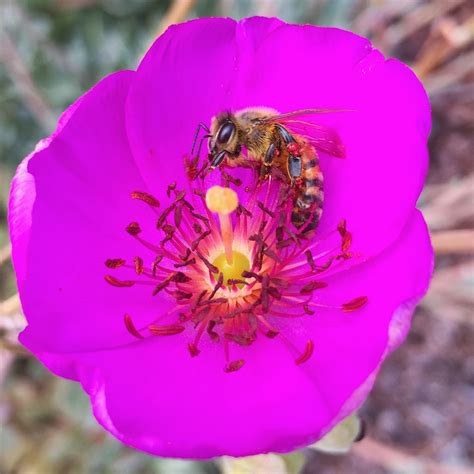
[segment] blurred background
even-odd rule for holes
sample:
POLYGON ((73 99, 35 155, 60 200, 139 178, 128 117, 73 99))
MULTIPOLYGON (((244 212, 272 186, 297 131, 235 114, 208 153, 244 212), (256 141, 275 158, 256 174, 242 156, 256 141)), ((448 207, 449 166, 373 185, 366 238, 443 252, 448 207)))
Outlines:
MULTIPOLYGON (((368 436, 343 457, 306 450, 303 473, 354 473, 449 474, 474 473, 474 91, 474 3, 470 0, 138 0, 0 0, 0 381, 2 385, 0 407, 0 473, 139 473, 194 474, 219 472, 218 464, 156 459, 125 447, 101 430, 90 413, 88 400, 77 384, 54 377, 17 344, 16 338, 24 323, 15 288, 6 224, 9 183, 20 160, 31 151, 37 141, 53 132, 58 115, 80 95, 108 73, 123 68, 134 68, 151 43, 169 24, 204 16, 229 16, 237 18, 256 14, 279 17, 289 22, 339 26, 370 38, 386 56, 398 57, 412 67, 424 83, 432 104, 433 128, 430 140, 431 164, 427 183, 419 204, 429 224, 437 256, 436 270, 429 294, 417 310, 408 340, 385 364, 370 397, 360 412, 367 422, 368 436)), ((276 468, 266 468, 272 474, 276 468)))

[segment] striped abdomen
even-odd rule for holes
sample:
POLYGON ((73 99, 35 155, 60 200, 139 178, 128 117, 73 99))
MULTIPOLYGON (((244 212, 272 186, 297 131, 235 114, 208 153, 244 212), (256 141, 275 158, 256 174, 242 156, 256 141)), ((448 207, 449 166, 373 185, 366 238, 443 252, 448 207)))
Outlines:
POLYGON ((323 176, 320 167, 319 160, 315 148, 306 143, 301 148, 301 163, 302 167, 301 182, 297 188, 297 192, 292 213, 292 222, 296 228, 300 229, 304 232, 312 230, 318 226, 322 213, 322 209, 324 197, 323 188, 323 176))

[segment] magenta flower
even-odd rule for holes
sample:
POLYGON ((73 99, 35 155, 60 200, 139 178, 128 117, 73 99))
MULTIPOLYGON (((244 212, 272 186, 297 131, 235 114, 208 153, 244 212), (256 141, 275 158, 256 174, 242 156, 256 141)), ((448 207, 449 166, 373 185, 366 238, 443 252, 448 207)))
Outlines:
POLYGON ((405 338, 415 306, 426 291, 432 270, 433 254, 426 226, 415 206, 427 171, 427 139, 430 127, 429 103, 421 84, 407 67, 395 60, 387 60, 365 39, 338 29, 288 25, 276 19, 250 18, 237 23, 229 19, 201 19, 173 27, 157 40, 136 71, 122 71, 105 78, 64 113, 53 136, 43 140, 21 164, 12 185, 9 217, 15 270, 27 324, 20 341, 57 375, 79 381, 90 396, 95 417, 109 432, 128 445, 162 456, 193 458, 289 451, 316 441, 363 402, 385 357, 405 338), (336 130, 346 151, 344 160, 319 152, 325 183, 324 213, 316 231, 303 232, 291 225, 292 190, 283 178, 259 180, 255 165, 233 167, 229 157, 218 170, 198 172, 207 161, 205 152, 198 161, 189 156, 196 127, 225 110, 234 112, 251 106, 265 106, 284 112, 310 108, 344 109, 350 111, 309 116, 305 119, 336 130), (231 215, 232 250, 238 270, 226 271, 225 252, 217 217, 205 204, 206 192, 217 183, 237 192, 238 208, 231 215))

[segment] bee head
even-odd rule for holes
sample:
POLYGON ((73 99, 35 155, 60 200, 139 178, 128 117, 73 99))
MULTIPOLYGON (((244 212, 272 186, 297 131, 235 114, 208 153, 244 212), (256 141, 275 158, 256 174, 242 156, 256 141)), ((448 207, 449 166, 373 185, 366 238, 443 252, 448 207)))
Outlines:
POLYGON ((211 127, 211 138, 209 142, 209 157, 212 167, 218 166, 224 159, 227 156, 232 159, 236 158, 240 153, 241 147, 239 143, 237 126, 236 125, 231 114, 227 113, 216 117, 212 120, 211 127))

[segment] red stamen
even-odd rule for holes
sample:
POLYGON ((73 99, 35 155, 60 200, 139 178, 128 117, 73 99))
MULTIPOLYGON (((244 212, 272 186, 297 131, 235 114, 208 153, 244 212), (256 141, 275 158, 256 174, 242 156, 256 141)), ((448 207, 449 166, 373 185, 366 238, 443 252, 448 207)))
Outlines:
POLYGON ((175 205, 173 204, 162 212, 162 213, 158 219, 156 226, 158 230, 159 229, 162 227, 170 213, 174 210, 175 205))
POLYGON ((168 279, 169 280, 165 280, 156 286, 152 293, 153 296, 157 296, 156 295, 170 284, 170 280, 168 279))
POLYGON ((304 252, 304 253, 306 257, 308 265, 310 266, 311 270, 315 271, 316 269, 316 267, 312 253, 310 249, 309 249, 304 252))
POLYGON ((214 330, 215 325, 216 327, 216 322, 214 321, 210 321, 207 326, 207 332, 211 339, 212 340, 215 342, 219 342, 220 338, 219 339, 219 334, 215 331, 214 330))
POLYGON ((296 364, 299 365, 305 362, 312 356, 314 349, 314 344, 312 340, 308 340, 304 352, 295 361, 296 364))
POLYGON ((312 281, 301 288, 300 293, 301 294, 307 294, 311 293, 315 290, 327 287, 328 285, 327 283, 319 281, 312 281))
POLYGON ((181 325, 173 324, 171 325, 166 325, 160 326, 152 325, 148 326, 148 329, 152 335, 163 336, 175 335, 180 333, 184 331, 185 327, 181 325))
POLYGON ((191 357, 195 357, 199 355, 200 351, 196 346, 194 343, 188 343, 188 349, 190 353, 191 357))
POLYGON ((159 265, 163 258, 163 257, 164 256, 161 255, 157 256, 152 264, 152 274, 154 278, 156 276, 156 272, 159 265))
POLYGON ((209 297, 208 300, 210 300, 214 297, 218 290, 222 287, 224 278, 223 273, 219 273, 219 276, 214 288, 209 297))
POLYGON ((203 233, 191 243, 191 248, 193 251, 196 250, 201 241, 207 237, 212 233, 211 230, 208 230, 203 233))
POLYGON ((196 258, 192 258, 183 262, 178 263, 174 264, 175 269, 176 268, 185 267, 187 266, 196 264, 196 258))
POLYGON ((124 316, 124 322, 125 326, 129 333, 135 337, 140 339, 144 339, 144 336, 140 334, 140 333, 136 328, 134 324, 130 315, 126 314, 124 316))
POLYGON ((342 304, 342 311, 347 312, 351 312, 359 309, 363 307, 368 301, 368 297, 366 296, 362 296, 360 297, 354 298, 354 299, 346 303, 342 304))
POLYGON ((175 208, 174 215, 174 222, 176 227, 179 227, 181 223, 182 219, 182 208, 178 206, 178 207, 175 208))
POLYGON ((110 275, 105 275, 104 278, 106 282, 113 286, 118 287, 130 287, 134 285, 135 283, 134 281, 124 280, 120 280, 110 275))
POLYGON ((135 236, 141 233, 141 229, 139 223, 137 222, 131 222, 126 228, 126 232, 131 235, 134 236, 135 236))
POLYGON ((105 262, 106 267, 110 269, 113 269, 118 268, 126 263, 125 260, 118 258, 116 259, 107 259, 105 262))
POLYGON ((238 371, 245 363, 246 362, 242 359, 238 360, 236 360, 229 363, 224 369, 225 372, 228 373, 238 371))
POLYGON ((144 263, 142 258, 138 256, 134 256, 135 271, 137 275, 141 275, 143 273, 144 269, 144 263))
POLYGON ((208 261, 200 252, 197 252, 198 257, 201 259, 206 266, 210 272, 215 274, 219 273, 219 269, 208 261))
POLYGON ((152 195, 145 192, 137 191, 133 191, 131 194, 132 199, 136 199, 140 200, 144 202, 152 207, 159 207, 160 205, 159 201, 153 196, 152 195))

